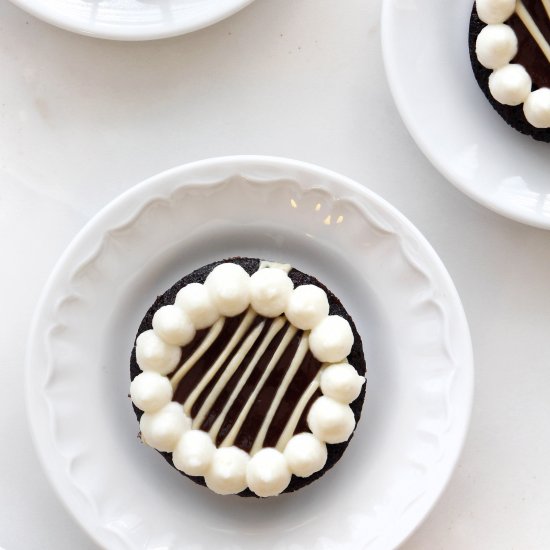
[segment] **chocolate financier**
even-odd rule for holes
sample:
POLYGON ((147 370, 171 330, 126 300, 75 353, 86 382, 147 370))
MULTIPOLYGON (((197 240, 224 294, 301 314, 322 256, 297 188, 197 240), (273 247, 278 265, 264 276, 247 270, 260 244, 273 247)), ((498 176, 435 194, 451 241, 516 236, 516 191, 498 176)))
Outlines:
POLYGON ((539 141, 550 142, 550 0, 477 0, 473 9, 470 22, 469 41, 470 58, 477 82, 491 104, 509 125, 522 133, 530 136, 539 141))
POLYGON ((216 493, 267 497, 300 489, 323 475, 340 459, 353 435, 364 402, 366 367, 360 338, 352 320, 339 300, 318 280, 289 266, 250 258, 233 258, 204 266, 184 277, 156 300, 141 322, 131 356, 131 396, 140 425, 142 441, 159 451, 170 464, 196 483, 207 486, 216 493))

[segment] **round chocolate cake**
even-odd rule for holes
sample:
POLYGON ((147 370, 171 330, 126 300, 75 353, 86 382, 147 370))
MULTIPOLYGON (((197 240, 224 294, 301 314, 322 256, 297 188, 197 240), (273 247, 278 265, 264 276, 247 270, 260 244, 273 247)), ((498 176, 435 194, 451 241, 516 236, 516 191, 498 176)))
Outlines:
POLYGON ((187 275, 155 300, 140 324, 130 362, 130 393, 143 442, 157 450, 171 465, 193 481, 220 494, 267 497, 298 490, 324 475, 340 459, 351 439, 360 416, 366 389, 366 368, 361 339, 351 318, 337 297, 315 278, 284 264, 239 257, 208 264, 187 275))
POLYGON ((477 82, 494 109, 501 115, 508 124, 520 132, 540 141, 550 142, 550 0, 476 0, 470 20, 469 41, 470 58, 477 82))

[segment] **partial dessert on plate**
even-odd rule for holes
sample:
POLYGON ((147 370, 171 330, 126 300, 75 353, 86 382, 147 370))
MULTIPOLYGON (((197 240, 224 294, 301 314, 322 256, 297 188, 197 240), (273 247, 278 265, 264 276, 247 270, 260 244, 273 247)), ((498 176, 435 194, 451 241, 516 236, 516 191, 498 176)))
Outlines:
POLYGON ((211 263, 185 276, 156 300, 141 322, 130 360, 130 394, 139 423, 142 441, 160 452, 169 463, 187 477, 219 494, 267 497, 298 490, 324 475, 342 456, 350 441, 360 417, 366 389, 366 368, 361 339, 350 316, 336 296, 315 278, 287 265, 253 258, 238 257, 211 263))
POLYGON ((470 58, 475 76, 480 87, 492 105, 508 124, 522 133, 530 136, 539 141, 550 142, 550 0, 476 0, 471 16, 469 38, 470 58))

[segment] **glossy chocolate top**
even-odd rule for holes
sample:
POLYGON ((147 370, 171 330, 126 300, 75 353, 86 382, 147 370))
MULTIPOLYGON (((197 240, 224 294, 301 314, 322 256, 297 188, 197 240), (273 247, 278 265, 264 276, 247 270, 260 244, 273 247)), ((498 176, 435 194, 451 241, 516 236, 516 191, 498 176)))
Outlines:
MULTIPOLYGON (((550 87, 550 62, 544 54, 534 38, 531 32, 516 13, 506 22, 514 31, 518 39, 518 53, 511 62, 523 65, 531 77, 533 84, 533 89, 544 87, 550 87)), ((538 28, 546 40, 550 43, 550 19, 541 0, 522 0, 524 5, 538 28)))

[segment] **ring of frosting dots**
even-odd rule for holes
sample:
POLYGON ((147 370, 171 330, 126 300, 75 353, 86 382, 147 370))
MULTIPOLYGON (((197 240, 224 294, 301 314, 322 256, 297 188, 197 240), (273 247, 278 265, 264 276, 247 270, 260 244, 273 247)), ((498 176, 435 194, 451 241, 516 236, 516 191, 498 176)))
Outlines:
POLYGON ((348 441, 357 423, 349 405, 360 395, 365 379, 346 361, 355 340, 349 322, 341 316, 329 314, 329 304, 326 292, 316 285, 295 286, 288 274, 290 266, 263 262, 251 276, 239 264, 228 261, 217 265, 202 283, 189 283, 179 290, 173 304, 165 305, 154 311, 151 328, 140 333, 136 339, 135 357, 141 372, 131 381, 130 396, 135 406, 143 412, 140 420, 141 438, 147 444, 161 452, 170 453, 174 466, 188 476, 202 476, 210 489, 219 494, 237 494, 249 488, 258 497, 276 496, 287 488, 293 475, 306 478, 322 470, 327 460, 327 446, 348 441))

